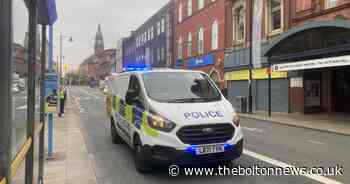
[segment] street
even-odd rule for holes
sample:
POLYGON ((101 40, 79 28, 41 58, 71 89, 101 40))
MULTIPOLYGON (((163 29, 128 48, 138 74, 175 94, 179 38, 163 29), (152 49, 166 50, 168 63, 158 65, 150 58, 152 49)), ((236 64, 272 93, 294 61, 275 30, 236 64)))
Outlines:
POLYGON ((239 159, 234 161, 233 166, 250 167, 257 164, 261 167, 282 167, 286 164, 297 167, 321 167, 325 168, 339 166, 343 168, 344 176, 329 176, 325 177, 307 176, 185 176, 181 175, 177 177, 169 176, 168 170, 160 171, 145 175, 139 174, 135 169, 131 150, 125 144, 121 145, 116 145, 111 142, 110 137, 110 126, 108 117, 106 116, 105 97, 100 91, 86 87, 69 87, 68 94, 68 98, 74 105, 65 107, 67 112, 64 116, 71 116, 80 121, 80 124, 87 149, 93 164, 96 177, 99 184, 136 183, 225 183, 264 183, 268 184, 293 183, 350 183, 350 176, 348 172, 350 160, 347 153, 350 151, 350 137, 341 135, 302 128, 293 127, 266 122, 247 119, 241 119, 241 126, 243 127, 245 139, 244 148, 244 153, 239 159))

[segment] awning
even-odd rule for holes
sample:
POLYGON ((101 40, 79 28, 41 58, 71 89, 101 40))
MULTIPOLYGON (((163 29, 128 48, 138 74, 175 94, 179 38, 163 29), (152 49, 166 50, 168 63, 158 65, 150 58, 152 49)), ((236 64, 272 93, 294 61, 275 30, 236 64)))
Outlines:
POLYGON ((38 8, 39 20, 38 18, 39 24, 46 25, 50 25, 54 24, 57 19, 56 3, 55 0, 39 0, 38 3, 38 8))

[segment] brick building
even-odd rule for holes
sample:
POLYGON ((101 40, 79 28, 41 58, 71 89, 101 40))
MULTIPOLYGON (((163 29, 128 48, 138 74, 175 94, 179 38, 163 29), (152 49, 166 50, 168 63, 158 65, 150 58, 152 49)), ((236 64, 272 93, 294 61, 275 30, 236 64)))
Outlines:
POLYGON ((254 46, 259 45, 262 50, 253 50, 252 56, 260 59, 261 66, 253 70, 253 110, 268 110, 268 104, 268 66, 272 65, 272 84, 271 88, 272 96, 272 111, 285 112, 350 112, 343 104, 350 103, 350 82, 349 78, 350 52, 350 1, 346 0, 263 0, 261 6, 262 16, 255 15, 251 18, 252 0, 226 0, 226 41, 225 62, 224 66, 226 83, 230 100, 235 104, 237 96, 248 96, 248 71, 250 59, 251 31, 251 20, 262 22, 260 33, 261 42, 252 41, 254 46))
POLYGON ((224 59, 225 37, 225 10, 225 0, 175 0, 175 21, 174 19, 175 26, 174 51, 176 58, 175 67, 180 68, 184 68, 204 71, 210 75, 223 89, 224 85, 224 77, 222 69, 224 59))

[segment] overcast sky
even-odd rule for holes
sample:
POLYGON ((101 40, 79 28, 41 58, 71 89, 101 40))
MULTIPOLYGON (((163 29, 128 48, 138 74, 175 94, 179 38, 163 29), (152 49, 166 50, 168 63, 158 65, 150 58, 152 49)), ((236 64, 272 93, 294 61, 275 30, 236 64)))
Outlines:
POLYGON ((58 14, 59 18, 55 25, 55 61, 58 53, 58 48, 59 34, 62 33, 65 35, 73 37, 74 41, 73 43, 68 42, 68 39, 65 39, 63 50, 65 58, 64 62, 73 64, 74 68, 77 68, 82 61, 93 53, 94 42, 94 38, 97 30, 98 24, 101 24, 105 44, 105 48, 110 48, 115 47, 117 40, 121 38, 129 35, 131 30, 134 30, 170 0, 56 0, 58 14))

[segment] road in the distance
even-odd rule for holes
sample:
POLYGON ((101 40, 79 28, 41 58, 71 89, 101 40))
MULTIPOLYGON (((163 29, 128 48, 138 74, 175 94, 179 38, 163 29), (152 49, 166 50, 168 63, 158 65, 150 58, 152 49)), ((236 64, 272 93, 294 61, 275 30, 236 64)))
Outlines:
MULTIPOLYGON (((85 141, 90 155, 94 162, 96 174, 99 184, 150 183, 199 183, 203 184, 208 183, 264 183, 268 184, 299 183, 321 183, 315 180, 302 176, 208 176, 195 177, 185 176, 173 177, 169 176, 167 170, 163 172, 160 171, 153 174, 145 175, 137 173, 134 167, 131 151, 126 145, 115 145, 111 143, 109 135, 109 120, 106 116, 105 105, 105 97, 98 90, 85 87, 71 87, 69 90, 69 100, 74 100, 76 105, 75 113, 79 116, 85 141)), ((271 123, 247 119, 242 119, 241 123, 244 129, 245 137, 245 149, 268 157, 280 162, 286 163, 295 166, 305 166, 310 167, 317 166, 321 166, 325 167, 339 165, 344 167, 344 176, 336 177, 327 177, 333 179, 330 181, 338 181, 344 183, 350 183, 350 176, 347 171, 350 164, 349 157, 345 156, 349 152, 350 146, 350 137, 307 129, 280 125, 271 123)), ((254 158, 248 155, 244 155, 233 163, 240 166, 249 167, 255 165, 270 167, 275 166, 262 158, 254 158)))

